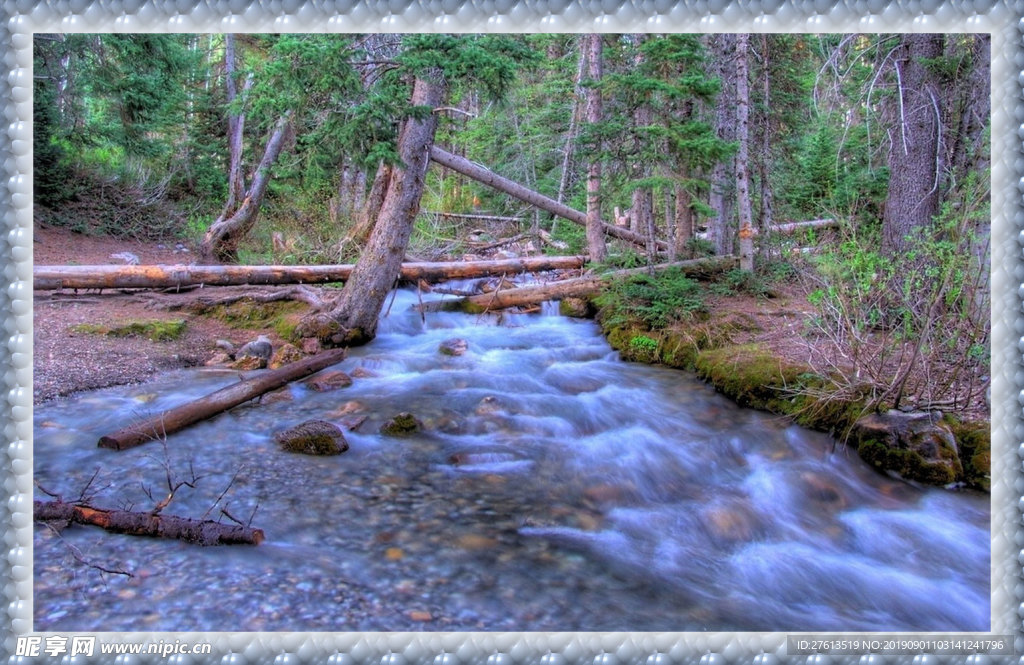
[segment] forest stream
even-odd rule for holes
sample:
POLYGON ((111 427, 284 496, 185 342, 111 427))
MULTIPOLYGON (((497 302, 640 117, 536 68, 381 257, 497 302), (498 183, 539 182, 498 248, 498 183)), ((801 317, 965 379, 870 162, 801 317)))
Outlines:
POLYGON ((835 440, 768 414, 740 408, 688 373, 620 361, 592 321, 564 318, 548 307, 542 314, 474 315, 414 312, 418 294, 400 290, 386 307, 378 337, 336 367, 356 376, 350 387, 319 393, 298 382, 287 388, 291 398, 248 404, 166 438, 121 453, 96 447, 97 439, 143 414, 181 404, 239 380, 237 372, 203 369, 178 371, 148 384, 102 390, 36 406, 34 449, 35 477, 41 486, 72 500, 90 483, 93 506, 148 508, 167 494, 165 464, 176 478, 201 477, 194 488, 179 489, 165 514, 218 517, 220 507, 267 533, 259 546, 200 547, 173 541, 111 534, 91 527, 71 526, 60 534, 36 524, 34 618, 36 631, 394 631, 709 631, 988 631, 990 622, 990 508, 987 494, 919 487, 879 474, 835 440), (272 434, 307 419, 323 419, 350 426, 366 417, 345 435, 351 448, 340 456, 316 457, 282 452, 272 434), (380 435, 381 424, 402 411, 422 421, 422 431, 402 437, 380 435), (456 337, 469 343, 463 356, 442 355, 438 346, 456 337), (133 576, 105 573, 77 560, 73 550, 92 565, 129 571, 133 576))

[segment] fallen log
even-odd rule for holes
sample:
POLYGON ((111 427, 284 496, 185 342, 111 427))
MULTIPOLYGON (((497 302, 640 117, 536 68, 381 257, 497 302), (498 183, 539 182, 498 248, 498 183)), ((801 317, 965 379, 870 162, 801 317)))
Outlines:
POLYGON ((289 364, 279 369, 270 371, 253 378, 244 380, 193 401, 165 411, 156 415, 99 438, 98 447, 120 450, 134 447, 150 441, 157 440, 257 397, 268 392, 342 361, 347 356, 347 349, 332 349, 289 364))
POLYGON ((707 275, 737 267, 738 259, 733 256, 720 256, 669 263, 648 267, 616 271, 605 274, 557 281, 539 285, 499 290, 489 293, 469 296, 454 300, 432 301, 416 307, 422 311, 466 311, 475 313, 512 307, 534 305, 547 301, 594 295, 607 286, 610 280, 627 276, 678 267, 687 276, 707 275))
POLYGON ((832 219, 820 219, 807 221, 779 224, 768 227, 769 232, 784 234, 791 234, 802 229, 811 228, 829 228, 839 226, 839 221, 832 219))
MULTIPOLYGON (((431 148, 430 159, 438 164, 552 214, 586 227, 586 213, 578 211, 495 173, 476 163, 443 150, 435 145, 431 148)), ((645 236, 625 228, 615 226, 602 222, 602 228, 606 234, 645 247, 647 242, 645 236)), ((668 244, 663 241, 657 241, 658 250, 668 251, 668 244)))
MULTIPOLYGON (((37 266, 33 269, 34 290, 74 289, 179 288, 198 285, 210 286, 310 284, 347 281, 352 273, 353 264, 313 266, 147 265, 37 266)), ((468 262, 411 262, 402 264, 400 278, 409 281, 423 280, 432 281, 581 268, 587 259, 582 256, 549 256, 468 262)))
POLYGON ((226 524, 210 520, 199 520, 183 517, 149 512, 105 509, 58 500, 52 501, 35 500, 33 514, 37 521, 61 521, 96 526, 115 533, 175 539, 206 546, 238 544, 259 544, 265 539, 264 532, 260 529, 234 524, 226 524))

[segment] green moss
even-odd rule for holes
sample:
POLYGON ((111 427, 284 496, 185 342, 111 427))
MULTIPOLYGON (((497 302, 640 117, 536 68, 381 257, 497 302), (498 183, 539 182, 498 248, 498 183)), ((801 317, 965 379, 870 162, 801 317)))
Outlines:
POLYGON ((957 476, 955 469, 941 465, 928 463, 919 453, 909 450, 889 447, 883 443, 873 439, 868 439, 861 442, 858 447, 858 453, 865 461, 879 469, 892 471, 907 479, 934 485, 944 485, 957 481, 957 476))
POLYGON ((962 422, 954 416, 947 414, 944 420, 954 434, 959 448, 959 455, 963 468, 965 482, 972 487, 989 491, 991 480, 991 437, 990 424, 986 422, 962 422))
POLYGON ((419 430, 421 427, 419 420, 409 413, 400 413, 383 424, 380 429, 380 433, 391 436, 402 436, 411 434, 419 430))
POLYGON ((297 341, 296 329, 304 313, 309 309, 308 305, 299 302, 285 301, 262 303, 246 298, 227 305, 213 305, 197 304, 193 309, 194 313, 215 318, 236 329, 253 330, 272 330, 284 340, 297 341))
POLYGON ((186 320, 136 320, 116 325, 82 324, 72 326, 70 330, 77 333, 103 335, 114 337, 143 337, 152 341, 170 341, 180 338, 186 328, 186 320))

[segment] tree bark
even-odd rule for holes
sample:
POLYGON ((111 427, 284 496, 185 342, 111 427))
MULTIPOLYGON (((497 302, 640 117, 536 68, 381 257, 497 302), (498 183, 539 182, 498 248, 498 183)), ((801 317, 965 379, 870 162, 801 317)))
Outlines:
POLYGON ((548 301, 597 294, 608 285, 608 280, 635 274, 649 274, 651 269, 660 270, 671 268, 679 268, 687 275, 700 275, 704 276, 727 270, 738 265, 735 257, 721 256, 671 263, 665 263, 654 266, 618 271, 598 276, 577 278, 552 282, 547 284, 500 290, 491 293, 469 296, 453 301, 439 301, 435 303, 426 303, 419 308, 424 311, 439 310, 455 310, 479 312, 518 306, 533 305, 548 301))
MULTIPOLYGON (((592 153, 589 158, 586 187, 587 195, 587 206, 585 226, 588 252, 594 262, 603 262, 608 254, 603 231, 600 208, 601 164, 601 144, 591 146, 592 153)), ((592 33, 584 35, 581 41, 581 55, 586 61, 587 77, 591 84, 586 90, 586 122, 593 127, 602 122, 602 104, 601 91, 598 86, 602 76, 602 35, 592 33)))
POLYGON ((749 34, 741 33, 736 36, 736 53, 735 57, 736 73, 736 125, 738 148, 735 163, 739 232, 740 264, 741 270, 753 271, 754 237, 755 233, 752 224, 752 209, 750 195, 749 156, 749 100, 748 64, 749 34))
MULTIPOLYGON (((722 158, 715 165, 712 172, 709 206, 716 212, 709 222, 709 235, 717 254, 732 254, 735 231, 731 220, 733 183, 730 177, 732 171, 732 158, 722 158)), ((734 47, 736 36, 731 34, 722 34, 712 37, 712 52, 717 74, 722 82, 722 87, 716 100, 715 115, 716 132, 719 138, 725 141, 735 140, 735 115, 733 110, 735 87, 734 47)))
MULTIPOLYGON (((237 206, 239 201, 243 200, 245 191, 244 176, 242 170, 242 143, 245 118, 244 114, 235 112, 229 108, 235 102, 237 95, 235 40, 235 35, 228 32, 225 36, 225 77, 226 99, 229 107, 228 118, 229 159, 228 180, 228 198, 221 216, 225 219, 237 206)), ((243 90, 247 89, 252 81, 247 81, 243 90)))
POLYGON ((204 546, 239 544, 260 544, 265 538, 263 530, 240 525, 220 523, 212 520, 197 520, 179 516, 156 514, 149 512, 105 509, 61 501, 45 501, 35 500, 34 505, 34 519, 41 521, 61 521, 96 526, 115 533, 176 539, 204 546))
MULTIPOLYGON (((465 175, 470 178, 545 211, 583 226, 587 224, 587 215, 562 204, 539 193, 528 189, 479 165, 434 146, 430 152, 430 158, 437 163, 465 175)), ((602 222, 602 230, 608 235, 645 247, 646 240, 643 235, 634 233, 627 229, 614 226, 602 222)), ((667 250, 667 244, 659 240, 658 245, 659 250, 667 250)))
POLYGON ((263 394, 340 362, 347 356, 347 349, 337 349, 322 352, 308 358, 291 363, 277 370, 272 370, 254 378, 241 381, 203 397, 128 426, 99 439, 98 447, 120 450, 135 447, 149 441, 157 440, 257 397, 263 394))
POLYGON ((270 180, 270 170, 280 154, 290 127, 292 113, 289 111, 278 120, 266 145, 265 150, 249 190, 238 208, 232 212, 225 211, 220 218, 213 223, 204 236, 199 253, 202 260, 232 263, 237 261, 239 243, 255 223, 270 180))
POLYGON ((943 52, 943 35, 929 34, 907 34, 902 37, 901 51, 895 60, 897 84, 896 105, 897 121, 890 134, 889 167, 890 171, 889 188, 883 220, 883 251, 895 256, 910 249, 915 231, 930 226, 939 209, 941 166, 938 162, 940 138, 940 93, 935 74, 930 71, 926 61, 940 57, 943 52))
MULTIPOLYGON (((381 205, 379 216, 368 241, 334 308, 327 315, 308 318, 301 327, 304 333, 316 337, 327 346, 346 346, 366 343, 375 337, 380 312, 388 293, 395 284, 419 208, 437 124, 437 115, 433 113, 423 119, 407 118, 399 132, 398 149, 402 164, 392 168, 381 205)), ((445 97, 447 87, 439 72, 430 72, 415 79, 411 102, 416 106, 438 107, 445 97)))
MULTIPOLYGON (((194 286, 218 286, 312 284, 344 282, 350 279, 354 268, 351 264, 308 266, 273 265, 269 266, 166 266, 154 265, 38 266, 33 271, 34 288, 38 290, 76 289, 179 288, 194 286)), ((528 272, 575 269, 582 267, 586 257, 562 256, 541 256, 498 260, 442 262, 411 262, 401 264, 399 275, 405 281, 436 281, 528 272)))

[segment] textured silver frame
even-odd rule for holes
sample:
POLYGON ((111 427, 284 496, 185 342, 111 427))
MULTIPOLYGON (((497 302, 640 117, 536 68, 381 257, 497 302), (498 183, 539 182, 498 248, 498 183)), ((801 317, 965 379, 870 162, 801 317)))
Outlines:
MULTIPOLYGON (((0 209, 7 232, 0 235, 0 306, 8 339, 0 348, 0 362, 8 392, 0 407, 5 456, 0 487, 0 523, 5 529, 6 556, 0 558, 0 579, 8 605, 0 615, 0 655, 16 663, 47 662, 13 655, 17 638, 32 632, 33 578, 32 537, 32 37, 32 32, 424 32, 436 30, 470 32, 640 32, 645 31, 858 32, 986 32, 992 34, 992 211, 992 635, 1013 635, 1017 654, 1024 653, 1024 603, 1022 511, 1024 507, 1024 418, 1024 374, 1020 354, 1024 352, 1024 264, 1020 248, 1024 243, 1024 104, 1021 96, 1024 83, 1024 0, 895 0, 593 0, 227 0, 1 0, 0 38, 5 74, 0 80, 6 125, 0 143, 0 209)), ((511 663, 648 665, 744 663, 898 663, 1007 662, 1020 656, 788 656, 785 633, 103 633, 102 638, 129 641, 211 641, 214 654, 201 662, 290 665, 300 663, 411 665, 507 665, 511 663)), ((151 663, 138 657, 64 658, 64 663, 151 663)), ((171 656, 171 663, 200 662, 188 657, 171 656)))

